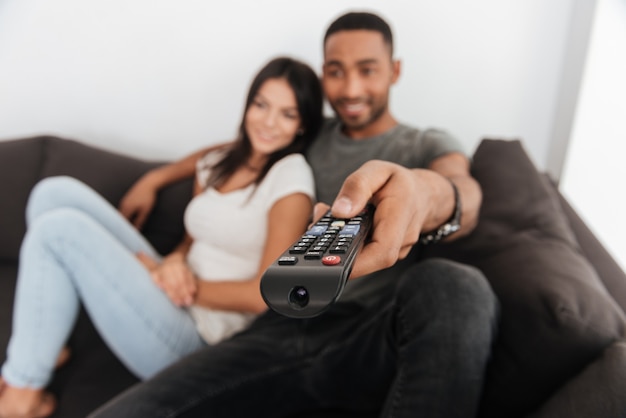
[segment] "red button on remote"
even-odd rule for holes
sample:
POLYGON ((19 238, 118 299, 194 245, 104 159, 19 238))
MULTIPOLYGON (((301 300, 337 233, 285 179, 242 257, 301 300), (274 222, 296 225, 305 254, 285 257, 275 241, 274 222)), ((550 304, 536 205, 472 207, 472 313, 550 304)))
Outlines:
POLYGON ((341 257, 334 255, 330 255, 323 257, 322 260, 321 260, 324 265, 336 265, 340 263, 341 261, 341 257))

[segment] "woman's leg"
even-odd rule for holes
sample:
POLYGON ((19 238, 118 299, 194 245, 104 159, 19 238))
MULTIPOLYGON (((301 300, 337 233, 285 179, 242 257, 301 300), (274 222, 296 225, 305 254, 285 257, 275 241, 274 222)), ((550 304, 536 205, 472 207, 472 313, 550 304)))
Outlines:
POLYGON ((88 215, 95 221, 100 224, 131 252, 136 253, 141 250, 154 258, 160 257, 144 237, 133 228, 128 227, 132 225, 120 214, 118 210, 93 189, 75 178, 64 176, 56 176, 41 180, 33 189, 30 195, 26 210, 26 219, 28 226, 41 215, 51 210, 62 208, 74 208, 88 215))
MULTIPOLYGON (((21 249, 12 334, 6 362, 2 369, 2 374, 8 386, 0 397, 0 403, 11 387, 43 388, 49 381, 57 356, 73 327, 81 300, 104 340, 127 367, 141 378, 147 378, 181 357, 203 346, 203 342, 195 330, 195 324, 186 310, 176 307, 152 282, 147 270, 137 260, 134 254, 103 226, 81 211, 71 208, 60 208, 46 211, 32 220, 21 249)), ((127 224, 129 230, 138 235, 131 225, 127 224)))

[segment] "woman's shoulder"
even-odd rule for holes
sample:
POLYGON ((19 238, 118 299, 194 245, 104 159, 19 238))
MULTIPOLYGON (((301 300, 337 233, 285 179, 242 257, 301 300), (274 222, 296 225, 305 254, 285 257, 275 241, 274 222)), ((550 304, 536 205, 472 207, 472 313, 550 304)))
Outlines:
POLYGON ((210 147, 206 149, 206 151, 199 157, 198 162, 204 164, 204 165, 208 164, 212 162, 214 163, 222 157, 223 157, 226 152, 230 149, 231 145, 230 143, 221 143, 210 147))
POLYGON ((270 172, 283 173, 292 173, 296 171, 303 172, 311 172, 311 168, 303 155, 299 153, 293 153, 284 157, 275 163, 271 168, 270 172))
POLYGON ((266 178, 262 183, 268 190, 277 187, 283 188, 287 190, 294 187, 299 188, 304 187, 307 191, 312 193, 314 183, 312 170, 302 154, 298 153, 294 153, 286 156, 275 163, 267 174, 266 178))

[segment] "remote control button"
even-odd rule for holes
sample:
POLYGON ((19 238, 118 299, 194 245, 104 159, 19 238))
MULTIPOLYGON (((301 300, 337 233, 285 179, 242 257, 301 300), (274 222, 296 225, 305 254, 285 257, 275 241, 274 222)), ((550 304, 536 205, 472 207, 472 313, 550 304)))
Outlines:
POLYGON ((340 228, 344 226, 346 222, 343 220, 336 220, 331 223, 331 227, 338 227, 340 228))
POLYGON ((291 248, 289 251, 290 254, 302 254, 306 252, 308 248, 308 247, 301 246, 298 246, 291 248))
POLYGON ((357 234, 360 228, 360 225, 352 225, 348 224, 343 228, 339 234, 339 236, 345 235, 349 235, 353 236, 357 234))
POLYGON ((306 259, 319 259, 322 257, 323 253, 320 251, 310 251, 306 253, 305 252, 304 257, 306 259))
POLYGON ((327 225, 315 225, 305 233, 307 234, 305 235, 319 236, 323 235, 326 231, 328 227, 327 225))
POLYGON ((297 257, 289 256, 283 256, 278 259, 278 264, 281 265, 294 265, 297 263, 298 259, 297 257))
POLYGON ((347 252, 348 247, 344 246, 338 246, 331 248, 329 251, 329 253, 334 254, 343 254, 347 252))
POLYGON ((341 257, 333 255, 329 255, 322 258, 322 263, 325 265, 336 265, 341 263, 341 257))

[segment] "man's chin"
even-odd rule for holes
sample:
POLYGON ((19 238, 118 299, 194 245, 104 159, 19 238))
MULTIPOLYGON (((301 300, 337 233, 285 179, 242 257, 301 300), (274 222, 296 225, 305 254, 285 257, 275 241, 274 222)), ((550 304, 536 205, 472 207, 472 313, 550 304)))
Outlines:
POLYGON ((357 132, 367 128, 370 123, 369 117, 365 116, 351 117, 343 116, 339 116, 345 129, 353 132, 357 132))

